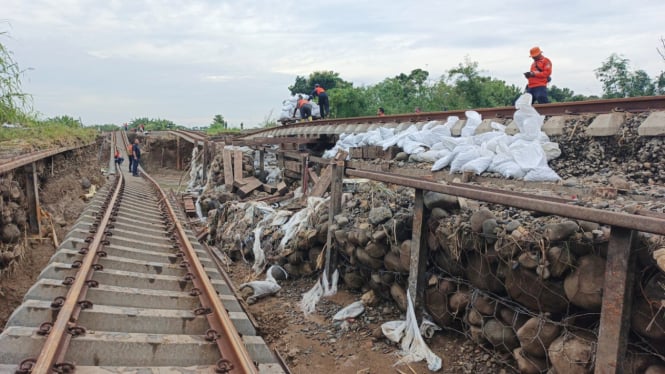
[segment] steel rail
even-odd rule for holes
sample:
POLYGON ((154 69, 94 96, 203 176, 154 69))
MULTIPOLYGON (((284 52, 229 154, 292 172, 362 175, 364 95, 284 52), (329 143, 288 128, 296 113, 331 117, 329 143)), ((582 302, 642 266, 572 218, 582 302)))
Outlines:
POLYGON ((346 168, 344 173, 350 176, 358 177, 430 191, 468 198, 481 201, 511 206, 523 209, 605 224, 661 235, 665 235, 665 219, 646 216, 642 216, 583 207, 553 201, 535 196, 529 197, 500 192, 491 189, 471 188, 447 185, 406 176, 358 169, 350 169, 346 168))
POLYGON ((86 283, 92 275, 92 267, 98 256, 98 250, 105 234, 105 230, 111 219, 116 201, 121 192, 124 181, 122 173, 118 173, 115 179, 116 185, 100 223, 84 257, 73 283, 67 293, 65 300, 49 333, 43 347, 32 368, 32 373, 51 373, 58 357, 64 355, 70 338, 68 334, 70 329, 76 326, 77 319, 76 314, 81 311, 79 303, 81 295, 88 289, 86 283))
POLYGON ((169 133, 182 138, 191 143, 198 145, 203 145, 207 138, 205 134, 197 134, 193 132, 189 131, 181 130, 169 130, 169 133))
POLYGON ((224 359, 238 365, 229 371, 235 373, 258 373, 256 368, 237 331, 233 328, 233 324, 226 310, 217 296, 216 292, 196 254, 167 196, 154 179, 147 174, 141 173, 151 183, 160 196, 160 200, 164 203, 168 215, 175 227, 174 227, 184 253, 188 260, 187 264, 193 275, 192 282, 197 286, 208 305, 202 306, 210 308, 210 313, 206 315, 211 326, 220 336, 215 341, 224 359))
POLYGON ((53 149, 44 150, 16 156, 11 158, 7 161, 3 161, 0 165, 0 174, 10 171, 17 168, 31 163, 45 158, 51 156, 68 151, 89 146, 95 144, 93 143, 83 145, 66 147, 62 147, 53 149))
MULTIPOLYGON (((277 128, 279 129, 291 130, 293 129, 334 125, 332 126, 357 124, 375 124, 413 122, 419 122, 435 120, 445 120, 450 116, 457 116, 461 119, 466 118, 465 111, 472 110, 478 112, 484 118, 512 118, 516 110, 514 106, 504 107, 469 109, 438 112, 430 112, 389 115, 381 117, 373 116, 356 117, 329 119, 320 119, 312 122, 289 124, 277 128)), ((665 96, 645 96, 629 98, 594 100, 533 105, 541 115, 565 115, 591 113, 608 113, 614 111, 638 112, 656 110, 665 110, 665 96)), ((263 137, 262 133, 273 132, 276 128, 268 128, 239 137, 236 139, 250 139, 256 137, 263 137)), ((277 136, 286 136, 294 134, 275 135, 277 136)))

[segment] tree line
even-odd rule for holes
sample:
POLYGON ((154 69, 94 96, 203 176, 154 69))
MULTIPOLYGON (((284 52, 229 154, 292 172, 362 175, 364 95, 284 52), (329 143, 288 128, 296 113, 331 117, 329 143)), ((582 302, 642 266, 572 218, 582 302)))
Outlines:
MULTIPOLYGON (((525 91, 523 86, 509 85, 504 81, 483 74, 477 62, 467 59, 435 80, 430 79, 429 71, 417 68, 407 74, 402 73, 373 85, 354 87, 354 83, 343 80, 335 71, 315 71, 307 77, 296 76, 294 84, 288 87, 292 95, 310 92, 316 82, 326 88, 331 102, 331 115, 338 118, 375 115, 377 107, 383 107, 388 114, 406 113, 413 112, 416 107, 424 111, 438 111, 509 106, 525 91)), ((665 94, 665 71, 652 78, 643 70, 633 70, 628 59, 613 53, 594 71, 603 88, 602 98, 618 98, 627 97, 661 95, 665 94)), ((587 96, 579 94, 568 88, 552 85, 548 86, 548 96, 552 102, 564 102, 590 100, 601 98, 595 95, 587 96)), ((665 55, 659 50, 665 60, 665 55)))

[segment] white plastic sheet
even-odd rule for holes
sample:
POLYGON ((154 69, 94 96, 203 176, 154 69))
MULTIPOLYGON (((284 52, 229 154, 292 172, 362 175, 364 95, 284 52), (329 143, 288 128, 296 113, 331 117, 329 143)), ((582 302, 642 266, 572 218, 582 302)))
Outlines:
POLYGON ((392 321, 384 323, 381 327, 383 334, 392 341, 400 344, 402 350, 400 353, 403 357, 393 365, 396 366, 404 363, 415 362, 425 359, 428 365, 428 369, 432 371, 437 371, 441 369, 442 363, 441 358, 434 354, 423 340, 415 315, 409 292, 407 290, 407 312, 405 321, 392 321))

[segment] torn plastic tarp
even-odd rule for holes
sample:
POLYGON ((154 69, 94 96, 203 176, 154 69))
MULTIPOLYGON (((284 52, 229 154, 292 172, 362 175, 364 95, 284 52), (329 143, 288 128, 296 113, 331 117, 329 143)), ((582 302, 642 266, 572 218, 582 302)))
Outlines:
POLYGON ((396 366, 404 363, 415 362, 425 359, 428 365, 428 369, 432 371, 437 371, 441 369, 442 363, 442 359, 432 352, 424 341, 421 335, 421 331, 418 326, 409 291, 407 291, 407 312, 405 321, 392 321, 382 324, 381 327, 383 334, 392 341, 401 345, 401 352, 402 358, 393 365, 396 366))
POLYGON ((326 296, 327 297, 335 295, 337 291, 337 284, 339 276, 338 270, 335 270, 332 276, 332 283, 328 283, 328 267, 326 267, 314 286, 308 291, 302 295, 303 297, 300 304, 301 309, 306 316, 315 312, 316 305, 322 296, 326 296))

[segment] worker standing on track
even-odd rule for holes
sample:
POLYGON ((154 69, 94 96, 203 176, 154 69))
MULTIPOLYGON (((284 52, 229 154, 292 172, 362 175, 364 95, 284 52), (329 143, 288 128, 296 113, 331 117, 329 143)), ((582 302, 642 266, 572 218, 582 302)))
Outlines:
POLYGON ((314 97, 318 97, 318 103, 320 110, 320 117, 323 119, 329 116, 329 99, 327 94, 324 88, 317 83, 315 87, 310 96, 314 97))
POLYGON ((294 117, 297 110, 300 109, 300 116, 302 120, 306 119, 310 121, 312 120, 312 107, 310 102, 310 99, 304 99, 302 95, 298 95, 299 101, 298 99, 297 105, 294 111, 293 116, 294 117))
POLYGON ((115 162, 117 165, 121 165, 124 160, 124 158, 122 158, 119 151, 117 147, 115 149, 114 156, 115 162))
POLYGON ((129 166, 129 170, 130 174, 132 172, 133 164, 133 147, 131 143, 127 146, 128 162, 129 166))
POLYGON ((532 103, 537 102, 541 104, 549 102, 547 95, 547 84, 551 81, 552 65, 550 60, 542 55, 542 50, 538 47, 533 47, 530 51, 530 56, 534 59, 529 72, 524 73, 524 77, 528 79, 527 90, 532 96, 532 103))
POLYGON ((132 174, 137 177, 141 175, 138 174, 138 167, 139 165, 141 152, 139 144, 140 143, 138 138, 136 138, 134 144, 132 148, 133 161, 132 174))

